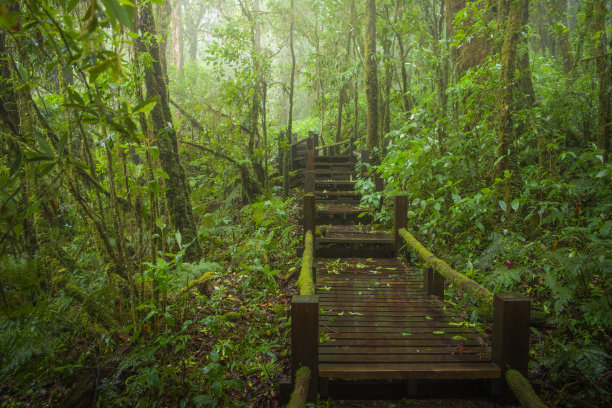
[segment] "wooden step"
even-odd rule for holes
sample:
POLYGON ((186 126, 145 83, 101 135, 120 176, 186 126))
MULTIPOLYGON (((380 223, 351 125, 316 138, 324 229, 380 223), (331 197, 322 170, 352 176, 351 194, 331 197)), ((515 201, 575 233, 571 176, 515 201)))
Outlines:
POLYGON ((388 362, 384 363, 355 364, 345 363, 319 363, 319 377, 352 380, 389 379, 497 379, 501 377, 501 370, 497 365, 491 362, 467 362, 411 363, 401 362, 397 363, 388 362))

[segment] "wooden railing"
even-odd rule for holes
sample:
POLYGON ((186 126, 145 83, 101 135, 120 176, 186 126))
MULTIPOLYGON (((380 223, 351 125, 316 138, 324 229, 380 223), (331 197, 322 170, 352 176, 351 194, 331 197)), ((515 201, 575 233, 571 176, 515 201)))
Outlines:
POLYGON ((305 408, 308 399, 308 395, 311 373, 310 368, 303 366, 296 372, 295 377, 295 385, 292 392, 289 403, 287 404, 287 408, 305 408))
POLYGON ((519 372, 513 369, 509 369, 505 375, 506 381, 523 408, 546 408, 547 406, 543 403, 535 392, 527 379, 519 372))
POLYGON ((353 138, 348 140, 342 141, 335 143, 326 145, 318 146, 314 148, 316 154, 321 153, 324 155, 331 155, 337 153, 339 149, 335 149, 341 146, 348 145, 348 155, 354 150, 354 142, 353 138))
MULTIPOLYGON (((395 205, 394 228, 396 250, 400 248, 402 239, 408 246, 427 266, 424 272, 424 289, 427 293, 444 298, 444 279, 451 281, 456 287, 476 297, 484 308, 493 311, 492 344, 492 359, 500 368, 504 376, 509 370, 513 369, 526 376, 529 355, 530 311, 530 299, 519 293, 498 293, 494 294, 474 281, 452 268, 445 262, 437 258, 413 237, 407 230, 407 198, 403 196, 394 196, 395 205)), ((499 393, 506 400, 511 398, 507 382, 501 381, 499 393)))
POLYGON ((315 293, 315 284, 316 278, 314 264, 315 198, 313 194, 305 194, 303 208, 304 218, 304 251, 302 257, 302 265, 298 281, 299 295, 293 295, 291 303, 291 370, 295 393, 298 382, 298 373, 301 368, 307 367, 309 371, 309 386, 307 386, 307 401, 316 401, 318 390, 318 335, 319 300, 315 293))

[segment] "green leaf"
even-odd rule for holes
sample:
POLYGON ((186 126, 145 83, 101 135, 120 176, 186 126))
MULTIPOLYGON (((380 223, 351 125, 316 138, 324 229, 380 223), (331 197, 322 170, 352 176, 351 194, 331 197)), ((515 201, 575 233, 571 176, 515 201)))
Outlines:
POLYGON ((51 147, 43 138, 36 136, 35 138, 37 141, 41 151, 44 153, 46 157, 50 158, 54 158, 56 156, 55 155, 52 148, 51 147))
POLYGON ((520 205, 519 199, 514 199, 511 203, 511 208, 515 211, 517 211, 520 205))
POLYGON ((113 65, 114 62, 112 57, 107 59, 102 61, 92 67, 88 69, 88 71, 90 75, 90 83, 91 83, 95 82, 98 77, 109 68, 113 65))
POLYGON ((407 336, 411 336, 412 334, 412 333, 405 331, 401 333, 403 337, 404 335, 404 337, 407 336))
POLYGON ((20 150, 17 154, 17 155, 11 166, 10 170, 10 174, 11 176, 15 174, 19 168, 20 168, 23 155, 22 151, 20 150))
POLYGON ((118 20, 120 24, 129 29, 133 29, 134 25, 134 7, 129 5, 122 6, 117 0, 101 0, 105 7, 106 14, 114 20, 118 20))
POLYGON ((438 331, 433 331, 433 334, 436 335, 442 335, 446 333, 442 330, 436 330, 438 331))
POLYGON ((154 195, 160 195, 162 191, 161 192, 161 187, 158 181, 156 180, 150 180, 148 184, 150 191, 152 191, 154 195))
POLYGON ((182 236, 180 232, 181 231, 177 231, 175 235, 176 240, 178 244, 179 248, 182 248, 182 236))
POLYGON ((68 132, 65 133, 60 136, 60 138, 58 144, 57 151, 59 156, 62 156, 63 152, 65 148, 68 136, 68 132))
POLYGON ((143 113, 147 116, 150 112, 155 106, 157 102, 160 98, 159 96, 155 96, 147 99, 141 102, 134 106, 133 111, 133 113, 143 113))
POLYGON ((503 212, 507 211, 507 205, 504 200, 499 200, 499 205, 503 212))

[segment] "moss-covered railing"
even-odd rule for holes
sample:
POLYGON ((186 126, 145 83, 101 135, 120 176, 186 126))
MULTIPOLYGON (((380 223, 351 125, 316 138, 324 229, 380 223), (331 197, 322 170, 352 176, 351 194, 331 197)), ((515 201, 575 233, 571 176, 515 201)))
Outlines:
POLYGON ((331 144, 313 147, 317 155, 319 151, 324 155, 330 155, 336 153, 334 152, 339 152, 339 149, 341 146, 348 145, 349 149, 348 154, 354 149, 354 143, 353 139, 346 140, 331 144))
MULTIPOLYGON (((480 308, 488 311, 492 310, 493 323, 491 343, 492 349, 492 360, 502 369, 502 377, 507 381, 501 381, 499 391, 503 399, 508 400, 512 398, 509 386, 514 390, 519 401, 535 401, 533 396, 537 397, 531 388, 523 386, 529 382, 522 376, 527 374, 529 351, 530 317, 530 299, 521 294, 515 293, 493 293, 473 280, 453 268, 430 252, 412 235, 407 231, 407 198, 403 196, 395 196, 394 230, 396 251, 404 244, 426 264, 423 284, 425 293, 444 298, 445 279, 456 287, 478 299, 480 308)), ((537 407, 541 406, 529 404, 525 407, 537 407)))
POLYGON ((300 295, 306 296, 315 294, 315 286, 313 274, 313 262, 314 248, 313 231, 309 230, 305 233, 304 240, 304 250, 302 258, 302 265, 297 284, 300 295))
POLYGON ((305 194, 303 203, 304 225, 304 250, 302 256, 302 264, 297 284, 300 294, 292 296, 291 307, 291 368, 294 393, 299 389, 303 389, 298 394, 306 392, 308 401, 315 401, 318 391, 318 334, 319 302, 315 292, 316 275, 314 266, 315 252, 314 238, 315 224, 315 198, 313 194, 305 194), (304 385, 304 372, 303 367, 308 369, 308 382, 304 385))
POLYGON ((479 299, 487 308, 492 308, 494 295, 490 291, 464 275, 456 271, 452 268, 444 261, 436 257, 430 252, 408 232, 405 228, 401 228, 398 232, 412 250, 430 267, 457 287, 479 299))
POLYGON ((523 408, 548 408, 540 399, 533 389, 529 382, 521 373, 513 369, 509 369, 505 375, 506 381, 523 408))
POLYGON ((293 390, 291 394, 289 403, 287 404, 287 408, 304 408, 307 402, 310 380, 311 372, 309 368, 305 366, 296 371, 295 378, 295 382, 293 390))

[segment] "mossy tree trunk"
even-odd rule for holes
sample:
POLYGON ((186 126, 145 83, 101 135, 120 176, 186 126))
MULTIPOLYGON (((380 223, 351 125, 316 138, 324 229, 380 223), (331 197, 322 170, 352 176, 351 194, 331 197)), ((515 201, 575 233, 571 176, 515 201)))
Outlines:
POLYGON ((611 102, 612 78, 612 62, 608 51, 606 31, 606 17, 608 12, 605 0, 596 0, 594 5, 593 20, 597 40, 596 57, 597 74, 599 80, 598 103, 598 120, 596 141, 598 148, 604 150, 604 158, 608 156, 611 143, 612 129, 612 106, 611 102))
POLYGON ((367 149, 370 151, 373 164, 380 164, 380 157, 378 131, 378 85, 377 70, 376 47, 376 0, 367 0, 365 18, 366 33, 365 36, 365 75, 366 87, 367 121, 367 149))
POLYGON ((149 3, 141 3, 138 8, 139 14, 136 29, 140 31, 141 36, 138 42, 139 53, 149 53, 152 59, 150 65, 144 67, 147 98, 159 97, 158 102, 151 112, 151 120, 159 151, 159 157, 162 169, 168 176, 165 192, 171 223, 182 234, 182 241, 191 244, 187 249, 185 255, 185 260, 189 262, 198 261, 201 257, 201 248, 197 238, 197 232, 191 205, 188 186, 184 170, 179 160, 177 139, 169 106, 168 89, 164 77, 163 64, 164 56, 160 52, 159 44, 154 40, 148 41, 143 37, 145 33, 152 34, 154 39, 156 32, 154 17, 149 3))
POLYGON ((505 37, 501 54, 500 103, 501 122, 499 134, 499 149, 498 153, 499 161, 498 175, 502 178, 506 171, 511 174, 504 183, 503 198, 508 205, 517 196, 519 187, 519 168, 515 141, 520 135, 515 115, 520 108, 520 99, 516 94, 524 91, 520 89, 521 83, 521 75, 526 73, 517 72, 520 66, 518 51, 524 20, 525 9, 529 6, 529 0, 513 0, 510 5, 507 22, 505 37))

